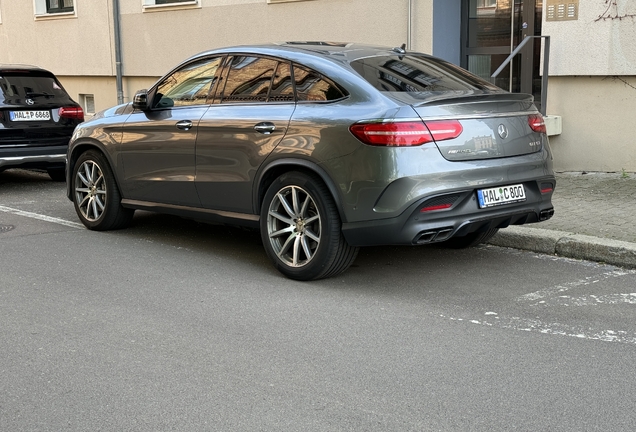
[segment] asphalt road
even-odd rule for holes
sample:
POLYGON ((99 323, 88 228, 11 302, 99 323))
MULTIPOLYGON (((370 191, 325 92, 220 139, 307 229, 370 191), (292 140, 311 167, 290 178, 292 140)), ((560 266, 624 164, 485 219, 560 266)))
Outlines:
POLYGON ((79 225, 71 202, 64 197, 64 184, 51 182, 46 175, 11 170, 0 174, 0 431, 588 431, 636 431, 636 271, 490 246, 458 251, 429 247, 363 248, 353 268, 336 278, 306 284, 285 279, 268 263, 257 233, 142 212, 136 214, 133 228, 107 233, 90 232, 79 225))

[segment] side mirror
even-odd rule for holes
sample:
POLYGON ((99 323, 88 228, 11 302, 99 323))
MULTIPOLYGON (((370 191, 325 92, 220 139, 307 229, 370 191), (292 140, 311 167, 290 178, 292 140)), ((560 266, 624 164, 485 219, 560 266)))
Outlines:
POLYGON ((136 109, 144 111, 148 109, 149 109, 148 102, 148 92, 145 88, 144 90, 139 90, 135 95, 133 99, 133 108, 136 109))

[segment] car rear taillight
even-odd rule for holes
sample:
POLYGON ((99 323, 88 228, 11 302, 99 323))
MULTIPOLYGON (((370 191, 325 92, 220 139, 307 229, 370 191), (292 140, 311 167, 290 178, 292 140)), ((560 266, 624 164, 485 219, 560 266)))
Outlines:
POLYGON ((358 123, 350 126, 350 130, 355 137, 366 144, 377 146, 417 146, 431 142, 456 138, 462 133, 463 129, 460 123, 456 120, 435 121, 423 122, 419 121, 405 122, 363 123, 358 123))
POLYGON ((59 109, 59 115, 61 118, 65 118, 78 119, 82 121, 84 121, 84 113, 82 108, 80 107, 62 107, 60 108, 59 109))
POLYGON ((545 194, 553 192, 554 188, 553 184, 551 183, 541 183, 540 188, 540 192, 543 194, 545 194))
POLYGON ((540 114, 533 114, 528 116, 528 123, 531 129, 536 132, 541 133, 547 133, 545 123, 542 115, 540 114))
POLYGON ((421 213, 432 211, 443 210, 452 207, 452 203, 443 203, 445 204, 440 204, 428 206, 421 209, 420 210, 421 213))

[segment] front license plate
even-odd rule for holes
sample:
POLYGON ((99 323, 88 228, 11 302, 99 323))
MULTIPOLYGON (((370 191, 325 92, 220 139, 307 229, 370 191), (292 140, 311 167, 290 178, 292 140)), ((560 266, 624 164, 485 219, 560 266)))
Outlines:
POLYGON ((477 191, 480 208, 484 208, 507 204, 524 201, 526 200, 525 190, 523 184, 519 184, 515 185, 503 186, 497 188, 483 189, 477 191))
POLYGON ((35 111, 10 111, 10 121, 46 121, 51 119, 50 111, 46 110, 39 110, 35 111))

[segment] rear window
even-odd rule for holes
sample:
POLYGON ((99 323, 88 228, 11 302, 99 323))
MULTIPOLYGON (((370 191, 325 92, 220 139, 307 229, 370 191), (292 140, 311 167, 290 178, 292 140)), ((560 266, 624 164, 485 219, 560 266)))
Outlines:
POLYGON ((449 91, 456 92, 481 90, 482 91, 501 91, 498 87, 474 75, 463 69, 448 62, 427 56, 405 55, 397 56, 381 56, 364 58, 352 62, 351 65, 363 78, 380 91, 417 93, 418 92, 445 92, 449 91))
POLYGON ((0 72, 0 102, 22 100, 26 98, 37 100, 52 100, 62 98, 67 100, 68 96, 59 84, 52 76, 37 73, 25 72, 0 72))

